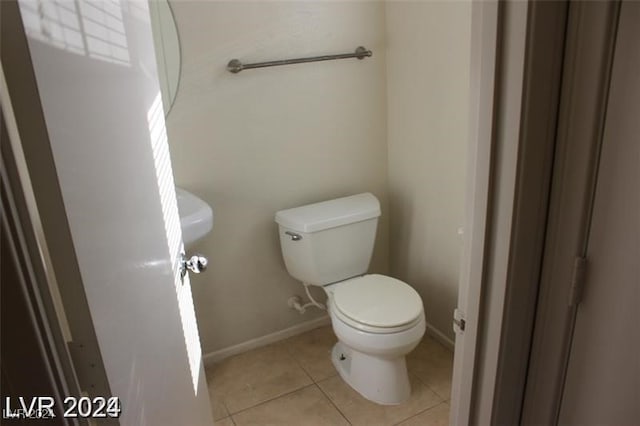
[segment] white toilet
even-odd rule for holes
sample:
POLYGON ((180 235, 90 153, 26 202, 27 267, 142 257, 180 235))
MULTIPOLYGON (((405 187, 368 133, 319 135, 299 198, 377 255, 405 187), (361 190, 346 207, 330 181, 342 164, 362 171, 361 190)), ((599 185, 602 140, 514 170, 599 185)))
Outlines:
POLYGON ((411 394, 405 357, 418 344, 425 332, 425 316, 421 298, 413 288, 400 280, 377 274, 365 275, 372 255, 380 209, 379 201, 370 192, 276 212, 276 221, 279 225, 280 242, 286 267, 290 275, 308 285, 322 286, 328 294, 328 308, 334 332, 339 340, 332 350, 332 360, 341 377, 354 389, 366 398, 380 404, 398 404, 407 400, 411 394))

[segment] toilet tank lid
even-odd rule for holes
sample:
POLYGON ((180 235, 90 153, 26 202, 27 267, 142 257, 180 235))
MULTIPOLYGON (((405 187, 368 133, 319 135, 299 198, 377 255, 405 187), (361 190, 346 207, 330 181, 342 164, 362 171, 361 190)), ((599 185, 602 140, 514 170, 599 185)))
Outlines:
POLYGON ((281 226, 300 232, 310 233, 378 217, 381 215, 379 200, 372 193, 364 193, 355 195, 326 201, 280 211, 276 213, 275 220, 281 226))

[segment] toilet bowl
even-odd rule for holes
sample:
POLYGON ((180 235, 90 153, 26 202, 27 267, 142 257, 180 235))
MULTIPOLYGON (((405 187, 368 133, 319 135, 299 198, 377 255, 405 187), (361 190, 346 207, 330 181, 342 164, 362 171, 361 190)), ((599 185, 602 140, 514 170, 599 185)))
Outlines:
POLYGON ((343 380, 364 397, 376 403, 388 405, 402 403, 409 398, 411 392, 405 357, 418 344, 425 332, 426 322, 421 298, 411 286, 395 278, 377 274, 366 274, 372 254, 380 208, 377 198, 369 192, 280 211, 275 214, 279 226, 280 242, 285 265, 290 275, 308 285, 322 286, 328 295, 328 309, 333 329, 339 340, 331 352, 332 361, 343 380))
POLYGON ((410 397, 411 390, 406 367, 405 356, 415 348, 424 335, 426 324, 422 303, 418 294, 408 285, 398 280, 381 275, 366 275, 325 287, 328 294, 328 308, 333 329, 339 341, 334 347, 331 354, 333 364, 344 381, 366 398, 380 404, 389 405, 402 403, 410 397), (366 298, 357 299, 348 297, 348 286, 358 288, 367 294, 366 298))

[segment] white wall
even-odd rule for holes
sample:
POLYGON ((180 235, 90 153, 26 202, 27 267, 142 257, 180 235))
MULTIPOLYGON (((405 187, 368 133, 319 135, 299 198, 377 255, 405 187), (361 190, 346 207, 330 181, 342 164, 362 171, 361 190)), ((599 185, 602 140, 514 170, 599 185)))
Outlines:
POLYGON ((452 339, 452 315, 456 304, 462 237, 457 233, 464 220, 464 199, 468 122, 471 8, 471 2, 426 2, 387 2, 386 7, 388 150, 390 228, 389 246, 391 274, 409 283, 421 294, 425 306, 427 321, 439 331, 452 339))
POLYGON ((173 2, 183 55, 183 69, 176 101, 167 121, 176 183, 199 195, 214 207, 214 232, 195 249, 209 256, 210 266, 206 274, 191 278, 204 353, 211 352, 280 330, 321 315, 313 312, 302 316, 286 307, 289 295, 303 294, 302 286, 287 274, 281 257, 274 215, 277 210, 365 191, 373 192, 380 199, 383 213, 371 270, 386 274, 388 240, 386 115, 384 23, 384 4, 375 2, 173 2), (373 57, 361 61, 353 59, 246 71, 234 75, 225 70, 227 62, 234 57, 249 62, 352 51, 361 44, 373 51, 373 57))

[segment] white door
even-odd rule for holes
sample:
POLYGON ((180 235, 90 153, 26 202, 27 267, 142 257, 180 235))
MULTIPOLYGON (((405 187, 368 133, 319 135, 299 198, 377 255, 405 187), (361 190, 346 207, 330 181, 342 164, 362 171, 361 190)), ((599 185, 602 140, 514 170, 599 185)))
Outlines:
POLYGON ((70 229, 91 315, 112 394, 122 401, 121 425, 211 425, 212 420, 189 281, 181 282, 178 268, 182 241, 154 53, 147 1, 99 0, 54 1, 18 0, 70 229))
POLYGON ((623 2, 621 9, 604 133, 588 244, 585 286, 582 300, 578 308, 564 390, 560 408, 559 424, 594 425, 636 425, 640 420, 640 323, 637 312, 640 301, 640 121, 640 51, 638 44, 640 37, 640 2, 623 2))

